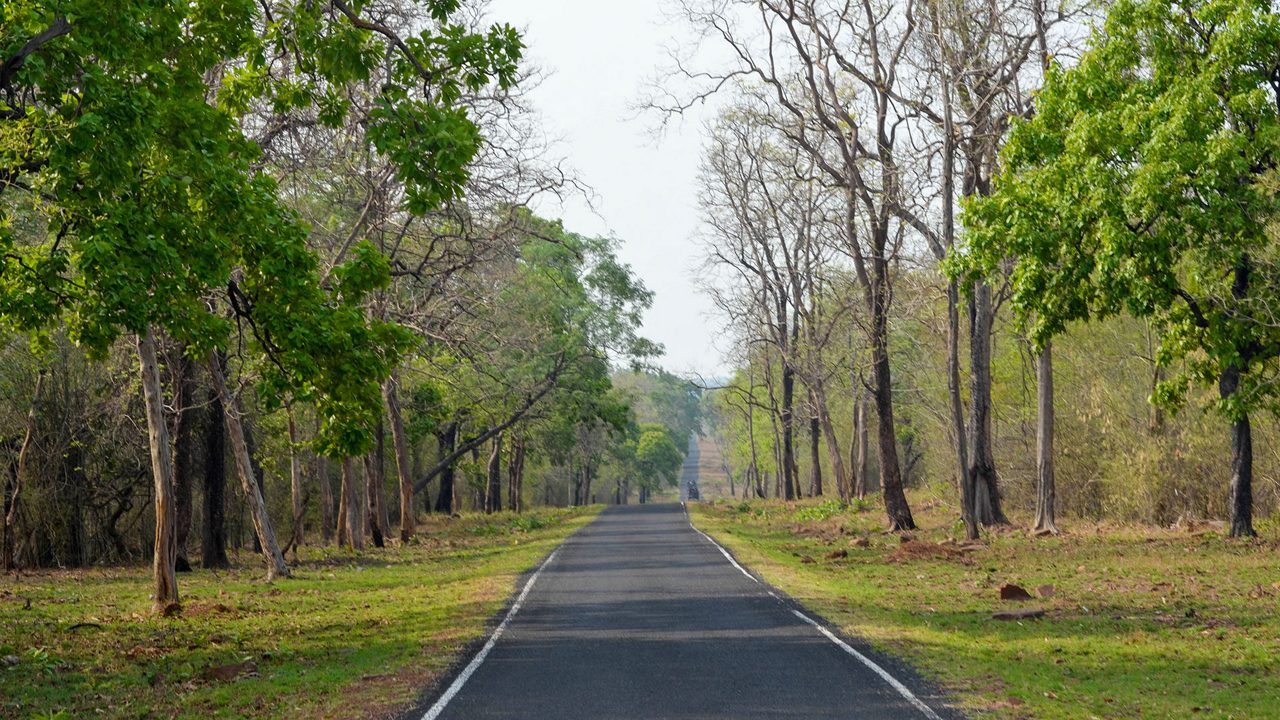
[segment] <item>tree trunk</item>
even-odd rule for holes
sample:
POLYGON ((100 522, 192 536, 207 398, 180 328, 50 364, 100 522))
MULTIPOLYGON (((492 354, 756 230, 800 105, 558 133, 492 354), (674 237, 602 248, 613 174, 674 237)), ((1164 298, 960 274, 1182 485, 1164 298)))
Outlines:
POLYGON ((194 468, 194 428, 195 418, 193 398, 194 392, 194 364, 184 355, 179 353, 178 365, 175 379, 173 405, 176 412, 174 431, 175 532, 177 553, 176 570, 180 572, 188 572, 192 569, 187 556, 187 549, 192 520, 192 491, 194 468))
POLYGON ((512 444, 512 451, 508 466, 508 511, 519 512, 523 511, 522 494, 522 483, 525 448, 525 438, 517 437, 512 444))
POLYGON ((384 420, 380 416, 375 431, 376 442, 374 454, 372 460, 377 479, 378 496, 377 500, 378 524, 385 538, 390 537, 390 522, 388 506, 385 495, 386 460, 385 445, 385 429, 384 420))
POLYGON ((412 538, 416 530, 416 520, 414 504, 414 492, 409 447, 397 394, 398 380, 393 376, 384 383, 383 392, 391 427, 392 441, 395 454, 400 502, 400 541, 407 544, 412 538))
POLYGON ((579 506, 585 504, 585 495, 586 473, 585 464, 581 467, 577 468, 574 472, 573 506, 579 506))
POLYGON ((1232 425, 1232 473, 1230 489, 1231 512, 1230 527, 1230 537, 1253 537, 1257 535, 1252 525, 1252 492, 1253 458, 1251 426, 1249 416, 1245 415, 1232 425))
POLYGON ((327 546, 329 542, 333 540, 337 521, 335 513, 333 493, 328 459, 323 456, 314 456, 316 468, 316 474, 320 495, 322 520, 321 525, 322 542, 327 546))
POLYGON ((303 543, 305 530, 304 525, 304 509, 302 495, 302 481, 301 458, 299 457, 300 447, 294 416, 291 408, 287 408, 287 424, 289 444, 292 519, 293 523, 290 543, 296 561, 299 546, 303 543))
POLYGON ((784 360, 782 364, 782 403, 780 411, 780 419, 782 434, 782 469, 784 500, 795 500, 799 493, 799 485, 796 476, 796 467, 794 451, 794 387, 795 383, 794 372, 784 360))
POLYGON ((226 552, 225 501, 226 486, 225 441, 225 426, 221 417, 224 413, 223 405, 216 390, 210 386, 204 422, 204 447, 203 499, 204 521, 202 532, 201 563, 205 569, 223 569, 231 566, 226 552))
POLYGON ((16 566, 15 549, 15 537, 17 517, 30 449, 32 445, 37 417, 37 404, 44 382, 46 373, 41 371, 37 374, 35 386, 26 419, 23 441, 20 447, 13 478, 13 487, 5 514, 2 541, 0 541, 0 552, 3 556, 3 568, 6 573, 13 570, 16 566))
POLYGON ((343 518, 345 527, 344 532, 348 545, 354 550, 362 552, 365 548, 365 534, 362 519, 364 514, 360 496, 360 489, 361 481, 355 459, 349 456, 343 459, 343 503, 344 509, 343 518))
POLYGON ((232 451, 257 538, 268 567, 267 576, 268 581, 289 576, 289 570, 276 540, 256 478, 254 474, 238 404, 228 389, 222 368, 216 353, 211 352, 207 362, 213 386, 217 392, 224 408, 223 416, 231 443, 232 451))
POLYGON ((345 458, 341 469, 336 522, 336 541, 338 548, 345 545, 352 546, 350 529, 353 525, 350 513, 351 506, 348 500, 352 494, 351 484, 353 480, 353 475, 345 458))
MULTIPOLYGON (((440 473, 440 488, 435 507, 435 511, 448 514, 453 512, 454 505, 453 500, 455 480, 455 465, 451 463, 440 473)), ((458 421, 450 421, 437 437, 440 444, 440 452, 442 457, 447 457, 453 453, 456 447, 458 434, 458 421)))
POLYGON ((154 330, 149 326, 145 333, 138 336, 137 345, 140 359, 141 381, 145 402, 151 462, 155 491, 155 537, 153 559, 153 571, 155 583, 153 610, 158 613, 179 602, 176 574, 177 545, 176 540, 174 472, 164 412, 164 400, 157 359, 154 330))
POLYGON ((363 455, 363 462, 365 473, 365 502, 367 513, 367 525, 372 535, 374 546, 378 548, 385 548, 385 525, 383 521, 383 484, 380 479, 376 459, 373 452, 363 455))
POLYGON ((503 435, 499 434, 493 440, 491 453, 487 463, 487 479, 484 506, 484 511, 491 514, 501 510, 501 460, 503 435))
POLYGON ((822 434, 827 446, 828 455, 835 479, 838 497, 845 502, 850 498, 852 489, 842 453, 829 410, 824 384, 818 380, 812 393, 815 407, 816 418, 820 426, 822 434))
POLYGON ((1057 534, 1056 517, 1056 491, 1054 469, 1054 399, 1051 343, 1047 343, 1037 360, 1037 485, 1038 489, 1034 533, 1039 534, 1057 534))
POLYGON ((961 513, 967 540, 977 540, 980 536, 979 522, 977 518, 973 486, 970 481, 967 442, 961 384, 959 350, 960 339, 959 306, 959 288, 956 279, 951 279, 948 284, 947 371, 949 400, 956 467, 956 480, 961 494, 961 513))
MULTIPOLYGON (((263 499, 263 503, 265 508, 265 475, 264 470, 259 460, 259 454, 257 450, 254 429, 251 424, 241 422, 245 444, 249 458, 254 480, 259 493, 263 499)), ((253 544, 253 552, 258 553, 263 553, 263 547, 260 539, 256 533, 252 536, 253 544)), ((242 417, 239 406, 237 409, 238 417, 242 417)))
POLYGON ((873 336, 874 399, 876 407, 877 419, 880 482, 891 531, 898 531, 915 529, 915 524, 904 491, 898 454, 893 405, 891 372, 888 355, 886 318, 881 317, 873 336))
POLYGON ((971 485, 976 517, 983 525, 1008 524, 1008 520, 1002 511, 991 439, 992 418, 991 412, 991 333, 993 314, 990 286, 980 280, 974 284, 969 302, 970 322, 971 389, 970 408, 971 413, 968 429, 968 481, 971 485))
POLYGON ((810 497, 819 497, 823 495, 822 475, 820 449, 820 421, 816 414, 810 420, 810 461, 811 465, 810 482, 810 497))
MULTIPOLYGON (((1248 414, 1241 414, 1231 427, 1231 443, 1232 451, 1230 493, 1230 537, 1253 537, 1257 534, 1252 525, 1252 493, 1253 457, 1251 423, 1248 414)), ((1238 367, 1227 367, 1221 374, 1219 384, 1220 396, 1227 400, 1237 392, 1242 373, 1238 367)))

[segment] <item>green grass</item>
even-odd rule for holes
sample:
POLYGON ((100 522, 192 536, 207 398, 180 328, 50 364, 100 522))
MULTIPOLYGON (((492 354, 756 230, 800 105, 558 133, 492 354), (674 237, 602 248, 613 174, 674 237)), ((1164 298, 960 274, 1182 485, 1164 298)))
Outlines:
POLYGON ((147 568, 119 568, 37 573, 0 579, 0 656, 18 657, 17 665, 0 664, 0 717, 26 718, 98 716, 124 718, 176 717, 335 718, 375 717, 404 707, 472 642, 509 597, 519 576, 595 515, 598 509, 538 510, 516 517, 471 515, 456 519, 433 517, 420 528, 420 543, 362 553, 305 547, 292 578, 267 585, 255 556, 241 555, 240 568, 229 572, 199 571, 179 576, 183 613, 169 620, 149 614, 151 581, 147 568), (211 668, 250 662, 257 671, 226 681, 210 674, 211 668))
POLYGON ((902 542, 897 534, 885 534, 882 510, 832 510, 829 504, 748 503, 692 505, 694 521, 770 582, 854 635, 909 661, 950 691, 969 714, 1000 718, 1280 718, 1280 560, 1277 527, 1265 524, 1260 541, 1237 541, 1220 537, 1220 532, 1103 526, 1066 521, 1064 536, 1038 539, 1012 528, 989 536, 983 547, 961 554, 947 539, 963 532, 950 502, 913 495, 918 541, 947 543, 950 557, 890 559, 902 542), (1056 586, 1051 598, 1019 602, 998 600, 998 585, 1013 582, 1034 593, 1042 583, 1056 586), (994 621, 992 612, 1019 607, 1046 608, 1046 619, 1015 622, 994 621))

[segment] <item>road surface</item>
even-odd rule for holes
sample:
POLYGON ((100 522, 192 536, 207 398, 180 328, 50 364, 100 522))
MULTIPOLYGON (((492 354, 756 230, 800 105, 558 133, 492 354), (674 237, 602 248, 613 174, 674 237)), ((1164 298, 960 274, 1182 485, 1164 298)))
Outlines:
POLYGON ((709 539, 692 528, 681 504, 612 507, 568 540, 535 575, 494 639, 445 688, 411 716, 444 720, 528 719, 532 720, 830 718, 875 720, 960 717, 943 707, 938 696, 899 664, 873 654, 864 647, 823 633, 825 623, 750 576, 709 539))

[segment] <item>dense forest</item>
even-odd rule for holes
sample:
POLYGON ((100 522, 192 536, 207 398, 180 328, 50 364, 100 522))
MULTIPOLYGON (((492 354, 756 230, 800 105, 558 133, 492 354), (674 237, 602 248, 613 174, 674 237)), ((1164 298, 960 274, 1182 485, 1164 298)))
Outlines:
POLYGON ((522 40, 510 26, 488 24, 481 5, 434 2, 7 3, 4 12, 0 220, 0 395, 5 569, 153 562, 158 611, 179 600, 176 570, 226 567, 229 547, 260 552, 271 578, 290 574, 285 556, 307 542, 352 547, 414 541, 416 519, 426 513, 518 511, 527 506, 633 502, 674 483, 689 436, 700 427, 697 390, 652 366, 661 349, 638 333, 652 294, 616 254, 617 240, 581 236, 531 211, 532 199, 576 187, 547 148, 523 93, 522 40))
POLYGON ((682 15, 702 43, 676 66, 684 88, 654 96, 652 106, 674 117, 711 94, 724 100, 705 152, 701 177, 705 284, 732 333, 733 377, 706 400, 738 493, 791 499, 827 493, 847 502, 880 491, 890 527, 909 530, 915 524, 903 487, 939 487, 952 498, 970 538, 1024 510, 1038 533, 1056 534, 1060 516, 1152 523, 1228 521, 1230 535, 1252 536, 1254 514, 1271 515, 1280 507, 1280 432, 1274 417, 1277 366, 1275 135, 1280 117, 1280 56, 1273 42, 1280 25, 1272 5, 1255 2, 1174 2, 1056 3, 856 3, 839 8, 823 2, 681 3, 682 15), (733 60, 716 65, 707 46, 733 60))

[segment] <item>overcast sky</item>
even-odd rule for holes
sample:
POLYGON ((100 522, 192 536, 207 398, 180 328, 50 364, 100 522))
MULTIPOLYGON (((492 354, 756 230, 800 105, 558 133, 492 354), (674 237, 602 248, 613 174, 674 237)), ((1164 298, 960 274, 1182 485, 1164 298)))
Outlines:
POLYGON ((719 374, 723 366, 714 342, 721 330, 710 316, 710 302, 696 289, 693 274, 699 251, 693 238, 698 226, 695 183, 704 127, 703 112, 694 113, 656 139, 652 135, 655 117, 636 117, 632 107, 666 59, 664 48, 680 31, 664 26, 660 3, 650 0, 623 2, 595 0, 491 0, 490 18, 524 29, 528 59, 550 75, 531 95, 547 123, 549 135, 563 139, 558 150, 594 192, 594 208, 583 198, 573 198, 563 206, 545 204, 538 208, 540 214, 563 217, 567 229, 586 235, 612 235, 623 242, 620 254, 657 296, 645 322, 645 335, 666 347, 662 364, 675 373, 694 371, 707 375, 719 374))

